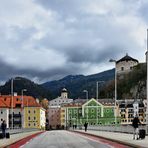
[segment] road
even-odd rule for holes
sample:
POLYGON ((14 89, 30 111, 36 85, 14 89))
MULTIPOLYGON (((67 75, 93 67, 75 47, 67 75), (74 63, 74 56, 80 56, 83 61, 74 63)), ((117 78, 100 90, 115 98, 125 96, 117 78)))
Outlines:
POLYGON ((92 139, 88 137, 86 137, 82 135, 77 134, 66 131, 48 131, 36 137, 32 140, 31 140, 24 145, 20 147, 23 148, 112 148, 114 147, 110 146, 106 143, 99 142, 98 140, 92 139))
POLYGON ((25 145, 21 146, 21 148, 110 148, 112 147, 107 144, 104 144, 100 142, 94 141, 96 140, 91 140, 91 139, 81 135, 73 133, 66 131, 48 131, 36 137, 32 140, 28 141, 25 145))

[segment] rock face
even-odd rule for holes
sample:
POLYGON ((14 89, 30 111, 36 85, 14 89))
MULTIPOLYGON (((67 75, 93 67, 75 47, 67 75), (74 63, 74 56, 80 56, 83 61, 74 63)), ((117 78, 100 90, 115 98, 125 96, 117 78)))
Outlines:
POLYGON ((133 98, 141 99, 145 99, 146 97, 146 82, 144 81, 140 81, 139 80, 138 85, 136 85, 130 89, 130 92, 133 98))

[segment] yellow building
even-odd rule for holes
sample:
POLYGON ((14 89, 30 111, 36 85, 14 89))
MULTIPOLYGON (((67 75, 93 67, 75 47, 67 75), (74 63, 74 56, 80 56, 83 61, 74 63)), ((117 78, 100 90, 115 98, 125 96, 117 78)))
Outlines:
POLYGON ((61 125, 62 126, 66 127, 66 115, 65 117, 66 113, 66 107, 62 106, 64 107, 61 107, 60 113, 60 117, 61 125))
POLYGON ((39 103, 32 97, 27 97, 27 95, 24 99, 23 97, 24 101, 24 113, 23 118, 24 128, 32 128, 45 129, 46 120, 45 113, 45 109, 43 109, 39 103))

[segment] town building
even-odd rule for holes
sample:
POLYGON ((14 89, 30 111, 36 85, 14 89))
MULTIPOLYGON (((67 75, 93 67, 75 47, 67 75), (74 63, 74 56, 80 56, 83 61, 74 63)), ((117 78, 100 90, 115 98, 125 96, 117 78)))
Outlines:
POLYGON ((24 128, 32 128, 45 129, 46 121, 45 112, 47 111, 38 103, 40 102, 32 97, 28 97, 24 96, 23 98, 24 108, 23 116, 24 122, 23 121, 24 125, 24 128))
MULTIPOLYGON (((64 105, 64 103, 62 107, 61 108, 61 122, 62 126, 70 127, 75 125, 80 126, 81 126, 86 122, 88 122, 89 125, 106 125, 115 124, 115 120, 114 105, 113 100, 109 99, 98 99, 98 101, 93 98, 89 100, 81 103, 79 102, 75 102, 64 105)), ((120 117, 117 117, 117 124, 121 123, 120 122, 120 117)))
POLYGON ((36 99, 30 96, 23 96, 23 99, 22 96, 16 96, 18 95, 13 96, 5 95, 1 95, 0 98, 0 115, 1 121, 4 120, 6 120, 7 126, 9 128, 45 128, 45 124, 46 120, 45 115, 45 109, 42 108, 40 104, 36 101, 36 99))
POLYGON ((5 100, 7 99, 3 98, 0 97, 0 125, 4 119, 5 120, 7 125, 7 128, 9 128, 9 102, 5 100))
POLYGON ((135 110, 134 111, 134 106, 135 100, 138 104, 138 105, 136 109, 137 110, 136 113, 139 117, 141 123, 144 124, 145 124, 146 120, 145 122, 145 115, 146 107, 143 102, 142 100, 138 99, 139 100, 130 99, 127 99, 123 100, 119 100, 117 101, 118 107, 118 113, 121 118, 121 124, 124 125, 132 124, 133 118, 134 118, 134 114, 135 110))
POLYGON ((50 128, 54 128, 54 129, 56 128, 57 129, 61 127, 61 114, 60 116, 61 106, 63 104, 67 104, 73 102, 73 99, 69 99, 68 96, 68 92, 64 87, 61 92, 61 96, 54 99, 50 101, 49 102, 48 117, 48 119, 49 123, 48 123, 50 128))

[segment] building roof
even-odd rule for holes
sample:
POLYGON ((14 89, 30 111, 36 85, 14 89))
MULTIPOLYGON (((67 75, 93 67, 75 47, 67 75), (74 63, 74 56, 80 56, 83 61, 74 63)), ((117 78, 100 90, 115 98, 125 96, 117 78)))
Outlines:
POLYGON ((5 102, 1 99, 0 100, 0 108, 9 108, 5 102))
POLYGON ((112 99, 98 99, 98 102, 105 106, 113 106, 115 103, 116 102, 112 99))
POLYGON ((67 92, 67 89, 65 88, 63 88, 61 92, 67 92))
MULTIPOLYGON (((30 96, 23 96, 23 98, 22 100, 22 96, 13 96, 13 108, 22 107, 22 106, 35 107, 40 107, 42 106, 38 103, 37 103, 36 99, 30 96)), ((8 107, 6 108, 11 108, 12 104, 12 97, 7 95, 4 95, 0 96, 0 107, 3 106, 8 107)))
POLYGON ((138 60, 135 59, 129 56, 128 55, 127 53, 126 56, 125 56, 116 62, 117 63, 124 61, 134 61, 138 63, 138 60))

